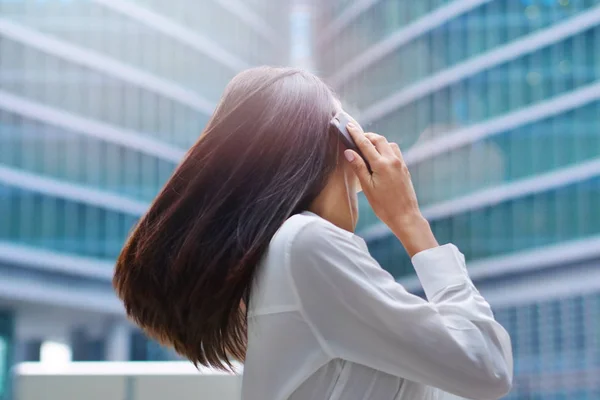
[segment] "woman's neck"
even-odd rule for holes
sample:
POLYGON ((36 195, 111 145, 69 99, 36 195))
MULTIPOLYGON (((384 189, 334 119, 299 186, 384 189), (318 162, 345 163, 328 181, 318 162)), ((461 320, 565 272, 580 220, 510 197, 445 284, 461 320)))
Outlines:
POLYGON ((339 193, 339 191, 328 191, 326 187, 313 202, 310 206, 308 211, 313 213, 341 228, 353 233, 355 228, 345 193, 339 193))

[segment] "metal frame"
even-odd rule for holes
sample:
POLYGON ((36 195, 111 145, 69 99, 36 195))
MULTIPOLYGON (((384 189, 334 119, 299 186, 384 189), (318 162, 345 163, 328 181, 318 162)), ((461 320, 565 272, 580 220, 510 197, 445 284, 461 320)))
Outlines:
POLYGON ((87 204, 101 208, 111 210, 136 216, 141 216, 149 207, 148 203, 135 200, 119 195, 100 190, 74 184, 8 167, 0 165, 0 183, 50 196, 87 204))
POLYGON ((120 128, 101 122, 82 117, 23 98, 4 91, 0 90, 0 109, 12 112, 28 118, 66 129, 74 133, 92 137, 128 148, 175 163, 179 163, 185 154, 184 150, 129 130, 120 128))
POLYGON ((488 137, 525 125, 572 110, 576 109, 594 101, 600 100, 600 81, 575 90, 509 113, 468 127, 448 132, 442 136, 416 145, 405 152, 404 157, 407 164, 411 165, 434 157, 438 155, 467 145, 488 137))
MULTIPOLYGON (((526 294, 536 297, 554 295, 578 294, 583 292, 600 290, 600 270, 595 264, 600 258, 600 235, 580 240, 564 242, 539 248, 516 252, 508 255, 473 261, 468 264, 469 276, 475 281, 500 277, 512 274, 526 274, 558 266, 574 265, 591 261, 590 267, 594 272, 595 278, 589 274, 574 274, 568 269, 556 272, 548 273, 546 280, 556 280, 555 285, 534 285, 526 279, 519 286, 524 292, 518 297, 519 288, 514 283, 510 285, 511 289, 509 294, 505 291, 492 294, 484 293, 489 302, 495 305, 522 304, 526 294), (569 279, 577 282, 569 284, 564 279, 569 279)), ((397 280, 410 292, 422 292, 422 287, 417 276, 397 280)), ((485 288, 485 283, 481 283, 481 287, 485 288)), ((493 285, 499 285, 495 280, 493 285)))
POLYGON ((61 253, 49 250, 2 241, 0 241, 0 262, 12 265, 21 266, 42 271, 62 274, 66 274, 95 279, 108 282, 112 281, 114 263, 107 261, 61 253))
POLYGON ((322 47, 331 40, 340 32, 362 14, 379 2, 381 0, 357 0, 349 7, 323 31, 317 41, 317 46, 322 47))
POLYGON ((485 298, 493 307, 522 306, 529 303, 552 300, 559 298, 571 297, 596 293, 600 293, 600 269, 598 265, 599 260, 597 259, 582 265, 573 265, 565 263, 564 267, 541 274, 536 274, 535 277, 526 275, 517 276, 505 282, 492 281, 479 283, 478 288, 485 298))
POLYGON ((49 305, 55 305, 74 309, 113 314, 117 316, 124 316, 125 312, 122 304, 114 293, 110 289, 110 284, 106 284, 107 288, 106 293, 97 291, 92 291, 88 288, 66 287, 60 287, 48 285, 45 281, 12 277, 4 277, 0 282, 0 297, 11 299, 11 301, 19 301, 35 303, 41 303, 49 305))
MULTIPOLYGON (((558 97, 546 101, 470 127, 451 132, 446 135, 409 149, 404 155, 404 159, 409 166, 438 155, 502 132, 583 106, 593 101, 600 100, 600 83, 596 83, 558 97)), ((425 208, 423 213, 429 218, 436 218, 458 212, 487 205, 504 196, 512 196, 517 197, 535 192, 542 187, 551 188, 566 184, 571 179, 578 179, 579 174, 597 173, 598 159, 586 163, 510 183, 494 188, 480 191, 466 195, 457 199, 448 200, 425 208)), ((374 240, 392 234, 385 225, 380 223, 373 226, 364 231, 365 240, 374 240)))
POLYGON ((112 10, 120 13, 181 42, 217 61, 234 72, 247 68, 249 65, 242 60, 226 51, 221 47, 213 42, 209 39, 155 12, 140 6, 130 1, 124 0, 91 0, 112 10))
POLYGON ((241 1, 239 0, 213 0, 231 13, 235 15, 242 21, 259 33, 263 38, 269 41, 276 46, 281 46, 281 42, 277 39, 278 34, 267 22, 263 20, 241 1))
MULTIPOLYGON (((491 0, 455 0, 450 3, 434 10, 428 14, 410 23, 405 27, 398 30, 388 37, 375 44, 357 57, 349 61, 333 75, 326 80, 333 86, 337 87, 402 46, 414 39, 459 16, 477 7, 490 1, 491 0)), ((343 14, 338 21, 334 22, 326 32, 333 30, 336 34, 347 25, 341 23, 341 28, 337 28, 336 22, 341 21, 346 14, 343 14)), ((376 4, 379 0, 369 0, 361 2, 359 1, 355 5, 363 4, 368 6, 365 10, 376 4)), ((353 8, 349 8, 348 15, 353 8)), ((361 9, 361 13, 365 11, 361 9)))
MULTIPOLYGON (((464 196, 424 207, 422 211, 423 216, 429 220, 435 220, 467 211, 477 209, 533 194, 550 190, 592 178, 600 176, 600 158, 572 166, 507 183, 468 194, 464 196)), ((381 222, 365 230, 361 235, 366 241, 377 240, 391 235, 392 233, 386 225, 381 222)))
POLYGON ((211 115, 215 107, 213 103, 192 91, 153 75, 93 51, 82 48, 14 23, 4 18, 0 18, 0 34, 49 54, 62 58, 70 62, 84 66, 133 84, 177 101, 205 114, 211 115))
POLYGON ((600 24, 600 5, 592 9, 563 22, 529 35, 505 45, 499 47, 447 69, 396 92, 369 107, 360 114, 360 122, 366 124, 382 118, 401 107, 425 96, 478 73, 535 51, 575 35, 600 24))

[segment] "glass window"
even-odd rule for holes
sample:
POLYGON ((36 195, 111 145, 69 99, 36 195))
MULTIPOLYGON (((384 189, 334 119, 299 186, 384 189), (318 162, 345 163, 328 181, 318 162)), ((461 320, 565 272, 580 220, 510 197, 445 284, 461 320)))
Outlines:
POLYGON ((122 245, 121 241, 122 233, 122 229, 120 221, 122 219, 122 215, 114 213, 107 213, 103 221, 104 223, 104 228, 102 232, 104 233, 105 237, 103 238, 103 242, 105 246, 104 251, 105 256, 111 258, 116 258, 120 250, 122 245))
POLYGON ((54 235, 55 245, 56 250, 63 252, 71 251, 67 242, 66 237, 68 212, 71 212, 71 210, 67 208, 67 201, 63 199, 56 199, 55 207, 56 215, 56 225, 54 228, 54 235))
POLYGON ((461 249, 461 250, 467 259, 468 260, 472 259, 473 254, 473 250, 470 245, 471 235, 471 217, 470 213, 461 214, 452 216, 452 242, 461 249))
POLYGON ((593 46, 593 51, 589 53, 593 56, 593 61, 592 65, 594 69, 594 79, 596 80, 600 79, 600 26, 596 26, 592 31, 593 39, 593 43, 590 45, 593 46))
POLYGON ((159 161, 155 158, 150 156, 145 155, 141 155, 141 171, 140 169, 141 179, 139 183, 137 184, 141 186, 141 190, 140 197, 146 199, 151 199, 157 194, 158 188, 159 161))
MULTIPOLYGON (((530 310, 531 308, 529 323, 530 324, 529 329, 530 334, 531 354, 538 356, 540 353, 540 341, 539 318, 539 306, 536 304, 534 304, 530 306, 530 310)), ((537 364, 536 367, 540 367, 537 364)))
POLYGON ((89 139, 91 138, 82 137, 81 143, 83 152, 85 155, 83 162, 85 163, 83 183, 98 188, 103 187, 103 182, 102 177, 105 167, 102 163, 104 159, 103 148, 98 141, 89 139))
POLYGON ((491 221, 491 237, 495 239, 491 243, 492 254, 498 254, 510 252, 513 248, 513 239, 516 235, 515 219, 513 218, 514 210, 514 202, 507 202, 498 205, 492 208, 490 217, 491 221))
POLYGON ((58 223, 59 211, 57 207, 57 201, 55 198, 47 196, 43 196, 40 211, 41 216, 40 217, 39 224, 41 233, 40 238, 40 246, 44 248, 57 249, 56 240, 56 231, 58 223))
POLYGON ((524 58, 524 59, 527 64, 527 73, 526 78, 528 87, 527 91, 529 95, 526 103, 535 103, 545 99, 544 87, 545 89, 544 80, 544 73, 543 56, 542 52, 536 52, 534 53, 524 58))
MULTIPOLYGON (((463 125, 468 124, 469 118, 469 112, 467 92, 467 86, 465 82, 461 81, 452 85, 449 89, 450 93, 450 102, 452 109, 452 125, 459 128, 463 125)), ((432 119, 430 116, 430 122, 432 119)))
POLYGON ((564 166, 572 164, 576 161, 576 137, 577 133, 574 129, 574 111, 570 111, 554 118, 551 121, 552 130, 555 144, 555 166, 564 166))
POLYGON ((8 394, 10 389, 9 387, 11 379, 10 375, 10 371, 13 362, 14 330, 14 318, 12 314, 7 311, 0 311, 0 398, 5 398, 8 394))
POLYGON ((555 214, 558 206, 556 195, 552 192, 547 193, 542 193, 532 196, 532 206, 531 215, 533 232, 532 239, 532 244, 538 246, 554 243, 556 240, 556 236, 558 228, 558 220, 555 214))
POLYGON ((487 30, 485 28, 486 26, 484 22, 485 11, 485 7, 480 7, 465 15, 466 22, 464 27, 467 44, 465 58, 477 55, 484 51, 485 47, 487 30))
POLYGON ((596 206, 600 203, 600 178, 594 178, 589 184, 586 189, 589 191, 590 201, 592 205, 591 209, 589 209, 589 214, 590 226, 592 230, 592 234, 596 234, 600 233, 600 207, 596 206))
POLYGON ((105 143, 105 158, 102 164, 104 166, 106 175, 106 186, 108 190, 118 192, 123 191, 124 174, 126 173, 125 168, 124 150, 116 145, 109 143, 105 143))
POLYGON ((441 245, 447 244, 452 242, 452 220, 448 218, 445 219, 435 220, 431 222, 432 229, 435 234, 436 238, 441 245))
POLYGON ((545 134, 537 124, 531 127, 527 127, 533 132, 529 134, 527 128, 518 128, 512 131, 510 135, 510 152, 511 160, 513 160, 511 171, 511 179, 520 178, 526 176, 532 172, 533 168, 533 161, 531 156, 533 153, 533 142, 532 135, 545 134))
POLYGON ((33 226, 34 222, 31 216, 34 212, 35 203, 34 202, 33 193, 24 191, 19 191, 19 202, 18 206, 19 214, 17 219, 18 223, 17 228, 17 234, 15 238, 18 242, 27 244, 30 243, 33 233, 34 228, 33 226))
POLYGON ((11 239, 11 229, 14 224, 14 216, 10 213, 12 212, 13 192, 11 188, 7 186, 0 184, 0 213, 3 217, 3 222, 0 226, 0 239, 2 240, 11 239))
POLYGON ((485 119, 487 112, 486 102, 481 100, 487 99, 488 84, 487 73, 480 73, 469 79, 465 83, 468 96, 468 106, 469 122, 474 123, 485 119))
POLYGON ((157 129, 160 138, 166 142, 174 143, 173 119, 173 112, 174 106, 173 102, 168 99, 164 98, 159 98, 157 114, 158 114, 158 124, 157 129))
POLYGON ((448 22, 446 29, 446 45, 445 49, 447 54, 446 59, 446 68, 454 65, 466 57, 467 44, 466 37, 466 19, 464 16, 460 16, 448 22))
POLYGON ((59 155, 59 146, 63 145, 61 143, 64 133, 61 129, 48 125, 44 125, 40 124, 37 141, 42 148, 42 164, 40 168, 40 172, 54 177, 61 178, 60 163, 58 159, 59 155))
MULTIPOLYGON (((543 121, 527 126, 520 130, 527 144, 521 151, 514 155, 515 159, 522 158, 521 164, 526 165, 519 176, 526 176, 531 174, 535 171, 538 172, 552 170, 557 164, 556 157, 557 151, 556 147, 557 143, 555 139, 554 130, 555 126, 551 120, 543 120, 543 121)), ((517 151, 518 144, 524 141, 517 141, 513 150, 517 151)))
POLYGON ((21 130, 22 119, 19 116, 0 110, 0 134, 2 138, 2 146, 0 146, 0 160, 4 163, 15 166, 22 165, 22 152, 21 152, 23 136, 21 130))
POLYGON ((513 215, 514 233, 513 250, 521 250, 531 248, 535 236, 534 233, 534 220, 531 216, 532 211, 534 208, 534 198, 530 196, 513 201, 513 215))
POLYGON ((492 1, 487 3, 483 6, 485 14, 485 22, 486 40, 485 44, 487 49, 491 49, 507 41, 507 35, 508 23, 504 22, 506 2, 492 1))
POLYGON ((138 130, 142 126, 141 119, 143 107, 141 102, 142 92, 140 88, 128 85, 124 85, 121 90, 121 95, 124 96, 125 104, 125 111, 124 113, 126 122, 124 127, 134 130, 138 130))
POLYGON ((124 168, 121 172, 123 176, 124 182, 123 180, 124 185, 123 190, 127 195, 139 198, 143 195, 143 188, 141 184, 142 180, 141 178, 142 174, 141 169, 141 158, 139 153, 134 151, 123 149, 122 154, 124 157, 124 168))
POLYGON ((600 112, 600 102, 589 104, 574 111, 573 120, 573 137, 576 144, 575 154, 577 160, 585 160, 600 156, 600 133, 598 130, 597 112, 600 112))
POLYGON ((158 125, 158 118, 159 112, 158 101, 159 99, 157 95, 144 91, 143 95, 141 98, 141 106, 140 110, 142 111, 141 124, 140 128, 142 132, 146 132, 155 135, 157 134, 156 130, 158 125))
POLYGON ((473 211, 470 215, 470 234, 471 238, 470 243, 471 251, 473 259, 478 259, 488 257, 491 253, 490 242, 495 239, 491 236, 490 227, 491 208, 486 208, 473 211))
POLYGON ((97 207, 87 206, 83 206, 80 208, 83 215, 82 222, 82 226, 83 234, 81 238, 83 242, 84 249, 83 253, 95 257, 102 257, 102 245, 100 237, 100 229, 101 223, 100 219, 101 214, 97 207))
POLYGON ((392 32, 400 27, 402 22, 402 15, 405 14, 405 8, 409 3, 398 1, 392 0, 388 0, 383 2, 385 5, 385 11, 384 15, 385 19, 385 32, 392 32))
POLYGON ((446 46, 445 40, 446 30, 445 26, 440 26, 432 31, 429 35, 429 41, 430 39, 429 47, 431 50, 431 58, 430 56, 431 64, 430 71, 436 72, 444 68, 447 64, 445 60, 446 46))
POLYGON ((487 101, 489 109, 489 116, 496 116, 505 113, 508 108, 508 102, 507 73, 506 75, 507 70, 505 66, 500 66, 490 70, 487 75, 487 101))
POLYGON ((37 246, 41 246, 43 237, 42 227, 40 222, 43 218, 43 214, 44 196, 38 193, 32 193, 31 198, 31 213, 29 217, 31 221, 31 227, 30 236, 27 240, 28 243, 37 246))
POLYGON ((35 158, 34 149, 35 142, 34 138, 35 132, 35 122, 27 119, 20 118, 19 135, 21 136, 19 153, 20 153, 19 157, 20 161, 18 165, 26 169, 30 170, 34 169, 35 158))
POLYGON ((162 187, 167 181, 170 177, 174 169, 174 165, 169 162, 162 160, 159 161, 158 178, 159 186, 162 187))

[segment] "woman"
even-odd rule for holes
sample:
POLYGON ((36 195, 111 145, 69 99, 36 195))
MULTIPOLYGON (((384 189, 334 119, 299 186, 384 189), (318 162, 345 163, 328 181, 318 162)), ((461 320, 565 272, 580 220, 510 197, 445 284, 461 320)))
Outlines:
POLYGON ((132 233, 119 258, 113 283, 130 316, 151 336, 171 346, 194 363, 223 368, 231 367, 231 360, 244 360, 243 400, 316 399, 453 399, 449 393, 472 399, 495 399, 507 393, 511 385, 512 363, 510 339, 468 277, 463 257, 451 243, 440 247, 420 212, 409 174, 398 146, 375 134, 364 134, 356 124, 348 127, 358 147, 371 166, 372 175, 358 153, 344 148, 329 122, 341 107, 328 87, 316 77, 300 70, 262 67, 242 72, 231 81, 206 129, 132 233), (429 301, 409 293, 372 259, 363 240, 353 234, 358 213, 356 193, 362 188, 376 215, 391 229, 411 257, 429 301))

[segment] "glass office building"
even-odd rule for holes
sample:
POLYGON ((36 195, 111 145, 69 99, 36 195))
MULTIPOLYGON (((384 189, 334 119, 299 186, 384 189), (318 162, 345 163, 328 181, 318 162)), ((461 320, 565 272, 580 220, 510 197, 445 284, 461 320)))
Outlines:
MULTIPOLYGON (((355 114, 366 130, 378 132, 399 143, 409 166, 422 208, 441 243, 453 242, 465 253, 471 275, 513 338, 515 361, 515 385, 508 399, 600 399, 600 1, 596 0, 332 0, 318 8, 317 38, 318 70, 336 90, 348 110, 355 114)), ((369 209, 362 197, 359 229, 377 260, 409 289, 419 293, 421 289, 402 246, 369 209)))
POLYGON ((191 144, 198 138, 227 82, 241 69, 260 64, 283 64, 287 62, 287 0, 272 8, 267 0, 171 0, 0 0, 0 399, 6 391, 7 368, 16 360, 37 360, 46 340, 69 343, 74 360, 160 358, 155 349, 145 348, 144 339, 125 325, 121 306, 113 294, 110 282, 113 264, 128 233, 191 144), (125 338, 133 336, 132 346, 125 338))

